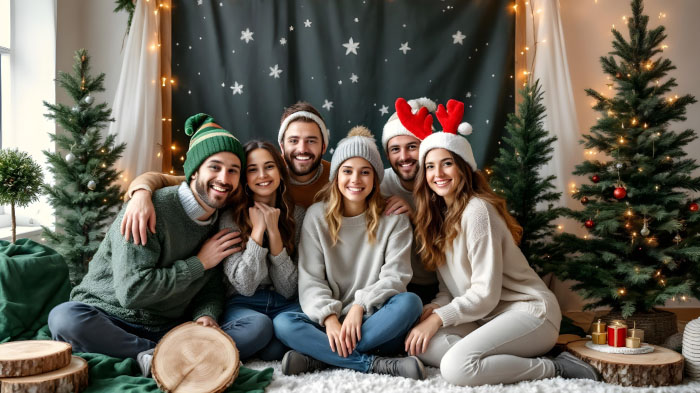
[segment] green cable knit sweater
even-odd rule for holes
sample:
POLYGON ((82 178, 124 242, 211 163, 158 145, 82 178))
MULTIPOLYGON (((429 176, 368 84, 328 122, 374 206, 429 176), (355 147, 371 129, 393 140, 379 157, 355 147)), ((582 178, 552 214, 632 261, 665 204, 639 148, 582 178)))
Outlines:
POLYGON ((189 217, 178 195, 178 185, 161 189, 154 193, 153 200, 157 218, 155 235, 149 232, 146 246, 135 245, 126 241, 120 233, 120 224, 126 208, 123 208, 109 229, 98 250, 89 264, 89 270, 81 283, 72 290, 71 299, 97 307, 112 315, 131 323, 142 325, 147 329, 160 330, 189 317, 194 320, 202 316, 210 316, 217 320, 222 311, 224 298, 223 276, 219 266, 206 271, 196 255, 204 241, 214 234, 218 226, 215 219, 203 226, 189 217))

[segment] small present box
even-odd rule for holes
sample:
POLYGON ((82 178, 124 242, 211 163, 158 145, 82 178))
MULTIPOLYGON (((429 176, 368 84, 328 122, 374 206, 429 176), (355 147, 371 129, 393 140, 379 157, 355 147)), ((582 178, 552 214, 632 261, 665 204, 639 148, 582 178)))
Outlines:
POLYGON ((626 347, 629 348, 639 348, 641 345, 641 341, 639 338, 635 337, 627 337, 626 340, 626 347))
POLYGON ((627 326, 623 321, 617 320, 613 320, 607 327, 607 335, 608 345, 615 347, 626 347, 627 330, 627 326))
POLYGON ((603 345, 607 344, 607 333, 599 333, 593 332, 592 335, 592 342, 595 344, 599 345, 603 345))
POLYGON ((636 326, 636 321, 635 321, 632 329, 629 329, 628 334, 629 337, 639 338, 641 343, 644 341, 644 330, 642 329, 637 329, 636 326))
POLYGON ((606 333, 606 323, 601 321, 599 318, 598 322, 592 324, 592 333, 606 333))

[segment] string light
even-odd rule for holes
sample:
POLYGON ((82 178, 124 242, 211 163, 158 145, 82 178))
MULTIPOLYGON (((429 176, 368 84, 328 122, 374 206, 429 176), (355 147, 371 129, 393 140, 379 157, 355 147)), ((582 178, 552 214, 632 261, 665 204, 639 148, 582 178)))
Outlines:
POLYGON ((176 150, 176 146, 175 145, 171 145, 171 150, 176 150))
POLYGON ((618 288, 618 294, 623 295, 627 292, 626 291, 624 288, 620 288, 619 290, 618 288))

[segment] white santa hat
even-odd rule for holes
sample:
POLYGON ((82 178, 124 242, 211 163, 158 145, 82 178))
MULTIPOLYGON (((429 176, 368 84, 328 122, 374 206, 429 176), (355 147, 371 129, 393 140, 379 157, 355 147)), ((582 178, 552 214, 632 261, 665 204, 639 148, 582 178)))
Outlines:
POLYGON ((419 149, 419 165, 423 166, 425 157, 429 151, 438 148, 443 148, 461 157, 470 167, 473 171, 477 170, 476 162, 470 145, 465 136, 470 135, 472 131, 472 126, 468 123, 464 122, 460 123, 462 119, 464 111, 464 103, 454 100, 449 100, 447 104, 447 111, 441 103, 438 107, 436 114, 440 123, 443 127, 443 131, 433 133, 425 138, 422 142, 419 149))
MULTIPOLYGON (((405 135, 415 137, 421 140, 427 135, 422 135, 420 131, 414 132, 413 125, 407 122, 407 124, 403 124, 407 118, 401 119, 399 106, 406 102, 409 105, 404 108, 410 108, 410 112, 415 116, 421 108, 426 108, 428 112, 435 112, 437 106, 435 102, 425 97, 422 97, 406 101, 402 98, 397 99, 395 106, 398 109, 392 115, 384 126, 382 136, 382 145, 386 153, 388 153, 388 144, 389 140, 396 136, 405 135)), ((428 134, 433 130, 430 127, 428 134)), ((430 123, 432 124, 432 116, 429 118, 431 119, 430 123)))

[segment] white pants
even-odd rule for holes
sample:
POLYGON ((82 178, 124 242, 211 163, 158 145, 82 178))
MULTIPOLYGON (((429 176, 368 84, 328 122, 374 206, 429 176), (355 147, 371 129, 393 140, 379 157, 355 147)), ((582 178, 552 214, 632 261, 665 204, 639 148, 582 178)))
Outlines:
POLYGON ((558 328, 546 319, 540 319, 522 311, 507 311, 487 322, 483 321, 467 323, 456 326, 440 328, 430 341, 426 352, 418 356, 426 365, 440 368, 443 378, 453 384, 463 386, 475 386, 487 384, 508 384, 526 380, 534 380, 555 377, 555 369, 552 360, 532 357, 545 354, 554 346, 558 337, 558 328))

